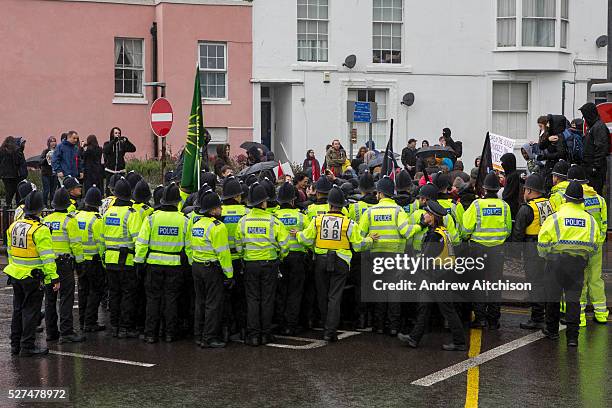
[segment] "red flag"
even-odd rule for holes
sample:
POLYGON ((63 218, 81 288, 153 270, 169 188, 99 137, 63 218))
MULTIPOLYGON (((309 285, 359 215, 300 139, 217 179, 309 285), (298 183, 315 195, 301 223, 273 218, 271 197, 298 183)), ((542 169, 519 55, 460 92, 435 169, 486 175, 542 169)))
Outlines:
POLYGON ((313 182, 316 182, 320 177, 320 170, 317 164, 315 163, 317 163, 314 159, 312 162, 312 178, 313 182))
POLYGON ((395 181, 396 172, 395 163, 393 160, 391 164, 392 166, 391 172, 389 176, 391 180, 395 181))
POLYGON ((277 177, 277 179, 281 179, 284 175, 282 168, 282 165, 280 159, 279 162, 279 167, 277 177))

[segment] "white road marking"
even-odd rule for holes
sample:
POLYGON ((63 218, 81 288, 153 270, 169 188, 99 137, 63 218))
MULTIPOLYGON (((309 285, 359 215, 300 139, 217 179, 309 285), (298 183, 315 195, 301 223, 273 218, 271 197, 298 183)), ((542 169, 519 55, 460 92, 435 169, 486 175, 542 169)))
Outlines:
MULTIPOLYGON (((437 383, 448 379, 458 374, 465 372, 469 369, 501 356, 545 337, 540 331, 535 332, 492 349, 478 355, 436 372, 412 382, 411 384, 414 385, 429 387, 437 383)), ((560 330, 564 330, 566 326, 560 326, 560 330)))
POLYGON ((88 359, 109 362, 130 365, 145 367, 149 368, 154 366, 157 364, 146 363, 127 360, 117 359, 102 357, 91 355, 75 353, 61 351, 55 350, 49 350, 49 353, 52 354, 64 356, 68 356, 78 358, 88 359))
MULTIPOLYGON (((301 345, 294 345, 274 343, 270 343, 266 344, 267 346, 288 349, 301 350, 305 350, 319 348, 327 345, 326 341, 319 339, 315 339, 299 337, 287 336, 274 336, 278 339, 284 339, 296 341, 306 342, 309 344, 301 345)), ((353 336, 361 334, 360 332, 350 331, 338 331, 338 340, 341 340, 353 336)))

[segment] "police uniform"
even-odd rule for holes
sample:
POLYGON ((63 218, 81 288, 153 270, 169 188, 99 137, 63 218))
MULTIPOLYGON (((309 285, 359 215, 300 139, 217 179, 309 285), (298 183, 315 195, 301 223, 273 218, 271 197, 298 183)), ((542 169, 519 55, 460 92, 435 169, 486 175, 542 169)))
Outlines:
POLYGON ((559 302, 563 293, 565 294, 566 308, 565 318, 567 327, 566 335, 568 346, 577 346, 580 320, 580 298, 584 281, 584 272, 588 262, 588 258, 597 252, 600 239, 600 232, 596 220, 582 207, 583 195, 583 189, 579 183, 571 181, 566 190, 565 197, 569 202, 562 204, 556 213, 546 219, 540 230, 538 237, 538 253, 547 259, 546 271, 547 281, 546 327, 543 334, 552 339, 558 339, 560 309, 559 302))
POLYGON ((37 354, 46 354, 48 350, 35 347, 36 328, 40 319, 40 314, 43 297, 43 285, 52 285, 59 282, 52 243, 51 233, 48 227, 42 223, 38 217, 44 206, 42 194, 37 191, 25 198, 25 209, 26 215, 23 219, 13 222, 7 230, 8 256, 8 264, 3 270, 10 278, 13 289, 13 307, 11 329, 11 354, 16 355, 29 356, 37 354))
POLYGON ((80 192, 78 195, 73 193, 76 189, 81 188, 82 190, 82 186, 76 177, 69 176, 63 179, 63 187, 67 190, 70 196, 70 205, 67 210, 70 213, 74 213, 81 206, 79 201, 80 197, 80 192))
MULTIPOLYGON (((315 259, 315 277, 319 309, 324 327, 323 339, 327 341, 333 341, 337 340, 336 332, 340 321, 342 295, 349 270, 352 255, 351 248, 357 252, 365 250, 372 244, 372 238, 362 236, 359 226, 339 211, 331 211, 325 214, 318 215, 305 230, 296 234, 297 242, 303 245, 314 247, 315 259)), ((337 208, 341 208, 347 204, 343 193, 337 186, 330 191, 328 198, 330 204, 337 208)))
POLYGON ((257 183, 252 183, 249 192, 249 204, 252 208, 248 214, 241 218, 236 231, 236 245, 238 252, 242 254, 245 265, 244 277, 247 305, 247 343, 254 346, 272 341, 271 326, 274 309, 274 301, 278 276, 279 261, 288 253, 288 234, 286 229, 278 219, 258 206, 267 200, 267 194, 264 187, 257 183))
POLYGON ((445 208, 447 212, 453 219, 456 230, 454 231, 449 231, 453 235, 457 233, 462 237, 464 236, 463 227, 463 222, 464 208, 461 203, 457 203, 447 194, 448 188, 452 185, 448 175, 440 173, 434 178, 434 184, 439 189, 437 201, 440 204, 445 208))
POLYGON ((102 194, 96 186, 91 186, 85 195, 85 209, 78 211, 75 215, 81 235, 84 258, 84 262, 77 267, 78 281, 78 301, 80 326, 84 328, 84 332, 104 331, 105 327, 98 324, 98 309, 104 293, 106 276, 102 261, 105 250, 105 245, 102 239, 102 217, 97 210, 100 205, 102 194))
POLYGON ((145 280, 146 302, 145 339, 151 342, 155 341, 159 332, 160 319, 163 313, 165 325, 165 342, 175 341, 178 335, 178 303, 183 283, 182 254, 185 248, 185 240, 188 224, 188 218, 175 207, 180 201, 179 187, 174 182, 165 188, 162 200, 162 207, 143 221, 136 241, 134 262, 138 264, 147 263, 145 280))
POLYGON ((47 341, 55 341, 59 336, 60 342, 83 341, 82 337, 75 334, 73 324, 73 311, 75 288, 75 262, 80 264, 84 261, 81 235, 75 215, 67 210, 70 204, 69 193, 62 187, 55 192, 52 204, 55 211, 43 218, 42 222, 50 229, 51 233, 53 249, 56 256, 57 271, 60 278, 59 303, 59 329, 57 309, 58 293, 47 287, 45 299, 45 317, 47 341))
POLYGON ((25 204, 24 206, 25 199, 31 192, 36 190, 35 185, 26 180, 22 180, 17 187, 17 193, 19 201, 14 213, 13 221, 22 220, 25 216, 24 210, 25 204))
POLYGON ((221 201, 216 193, 209 189, 199 193, 198 198, 201 217, 188 229, 186 241, 186 251, 189 261, 192 266, 195 294, 196 311, 195 316, 196 339, 201 347, 225 347, 225 342, 220 340, 220 330, 223 313, 224 295, 224 283, 230 288, 233 283, 233 276, 232 259, 226 225, 219 220, 211 216, 208 211, 221 207, 221 201))
POLYGON ((554 166, 552 172, 552 176, 556 177, 558 181, 556 184, 552 186, 549 196, 549 200, 552 206, 555 211, 563 204, 564 200, 563 194, 564 194, 566 189, 569 184, 569 181, 567 181, 567 174, 570 168, 569 163, 564 160, 559 160, 554 166))
POLYGON ((136 211, 132 207, 130 185, 122 176, 115 184, 116 201, 103 216, 103 227, 102 238, 105 242, 106 248, 104 259, 107 271, 109 290, 110 322, 113 327, 113 335, 122 338, 139 336, 135 329, 135 314, 137 290, 137 276, 134 264, 135 242, 138 236, 142 221, 136 211))

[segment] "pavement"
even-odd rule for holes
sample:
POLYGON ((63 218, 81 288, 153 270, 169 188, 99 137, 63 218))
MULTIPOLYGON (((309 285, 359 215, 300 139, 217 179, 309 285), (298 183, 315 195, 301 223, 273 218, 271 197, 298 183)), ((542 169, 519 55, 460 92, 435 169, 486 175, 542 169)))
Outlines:
MULTIPOLYGON (((587 329, 581 329, 579 349, 567 349, 563 332, 558 343, 542 338, 540 334, 519 329, 518 324, 527 318, 527 309, 504 307, 502 320, 503 328, 495 332, 470 330, 470 350, 466 352, 444 352, 440 347, 449 338, 442 328, 435 328, 423 338, 420 349, 410 349, 394 338, 369 332, 343 331, 338 342, 328 344, 319 340, 321 332, 309 331, 292 338, 279 338, 275 344, 254 348, 234 342, 224 349, 200 349, 190 340, 148 345, 136 339, 120 340, 111 337, 108 332, 89 334, 86 343, 61 345, 54 343, 49 346, 52 354, 39 358, 19 358, 10 356, 9 337, 12 288, 1 288, 0 296, 0 407, 21 406, 54 406, 95 407, 137 406, 156 407, 179 406, 232 407, 478 407, 608 407, 607 386, 612 383, 611 368, 612 343, 609 338, 612 325, 599 325, 589 321, 587 329), (19 401, 9 398, 9 389, 67 387, 69 400, 60 403, 19 401)), ((39 333, 38 344, 45 344, 44 333, 39 333)), ((106 323, 107 314, 102 312, 102 322, 106 323)))

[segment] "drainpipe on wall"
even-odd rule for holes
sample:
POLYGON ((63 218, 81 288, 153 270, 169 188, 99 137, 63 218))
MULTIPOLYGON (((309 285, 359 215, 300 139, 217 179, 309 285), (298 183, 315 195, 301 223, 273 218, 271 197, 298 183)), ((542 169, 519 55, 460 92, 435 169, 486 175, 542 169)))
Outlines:
MULTIPOLYGON (((153 56, 151 78, 152 82, 158 82, 158 50, 157 27, 157 23, 153 21, 150 31, 152 38, 152 46, 153 56)), ((159 158, 159 149, 158 138, 151 130, 151 135, 153 143, 153 157, 159 158)), ((158 91, 157 87, 152 87, 152 100, 155 101, 158 97, 158 91)))

